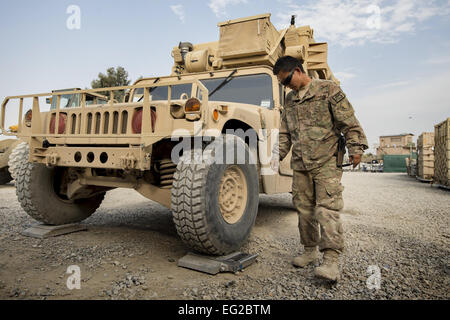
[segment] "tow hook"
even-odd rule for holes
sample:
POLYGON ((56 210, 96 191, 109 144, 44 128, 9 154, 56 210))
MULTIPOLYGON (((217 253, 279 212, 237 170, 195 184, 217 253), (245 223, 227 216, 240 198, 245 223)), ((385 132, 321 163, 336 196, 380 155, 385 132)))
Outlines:
POLYGON ((46 156, 46 165, 47 167, 51 167, 56 165, 59 159, 60 158, 58 154, 54 152, 55 153, 51 153, 47 155, 46 156))
POLYGON ((121 163, 121 167, 125 170, 130 169, 135 169, 136 164, 137 160, 134 156, 133 154, 129 153, 125 156, 120 158, 121 163))

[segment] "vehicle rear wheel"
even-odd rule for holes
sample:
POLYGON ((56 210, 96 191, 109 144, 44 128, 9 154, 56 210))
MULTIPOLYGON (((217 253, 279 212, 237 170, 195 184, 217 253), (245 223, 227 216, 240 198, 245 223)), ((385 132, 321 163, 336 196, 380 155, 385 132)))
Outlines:
POLYGON ((59 192, 59 187, 67 169, 58 167, 54 168, 48 168, 44 165, 40 164, 36 164, 28 162, 28 151, 23 155, 26 160, 20 158, 21 164, 16 170, 16 192, 19 202, 26 213, 36 220, 43 223, 51 225, 60 225, 82 221, 92 215, 100 205, 104 197, 104 192, 97 194, 93 197, 84 199, 70 200, 59 192))
POLYGON ((174 176, 174 182, 172 188, 172 206, 173 218, 178 234, 187 245, 199 252, 216 255, 223 255, 238 250, 247 239, 255 222, 258 209, 259 195, 259 186, 256 162, 251 162, 250 150, 243 140, 235 136, 224 135, 224 139, 218 139, 212 143, 212 150, 219 144, 224 144, 226 151, 233 147, 234 161, 230 163, 215 163, 214 158, 214 153, 203 152, 203 161, 192 163, 188 160, 195 158, 196 151, 192 151, 181 158, 174 176), (237 159, 237 150, 244 152, 246 161, 242 164, 237 159))

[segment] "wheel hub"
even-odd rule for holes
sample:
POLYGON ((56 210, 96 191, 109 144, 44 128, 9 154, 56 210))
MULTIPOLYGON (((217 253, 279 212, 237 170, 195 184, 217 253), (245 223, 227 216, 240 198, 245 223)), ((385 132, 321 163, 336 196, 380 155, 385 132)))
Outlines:
POLYGON ((234 165, 226 169, 221 180, 219 190, 219 205, 222 216, 227 223, 233 224, 239 221, 244 214, 247 201, 247 183, 243 172, 238 166, 234 165))

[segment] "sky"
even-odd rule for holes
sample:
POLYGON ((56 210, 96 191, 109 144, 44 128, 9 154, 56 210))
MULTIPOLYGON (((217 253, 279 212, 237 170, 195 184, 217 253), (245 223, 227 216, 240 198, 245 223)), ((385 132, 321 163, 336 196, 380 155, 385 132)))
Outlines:
MULTIPOLYGON (((124 66, 131 78, 170 75, 172 63, 171 51, 181 40, 196 43, 219 41, 218 22, 265 13, 271 13, 271 21, 279 30, 289 24, 291 15, 296 15, 297 26, 311 25, 316 42, 328 42, 329 50, 328 61, 332 71, 341 82, 341 87, 352 104, 368 138, 372 153, 380 135, 407 133, 419 134, 434 131, 434 125, 450 117, 450 104, 446 91, 450 89, 450 0, 316 0, 312 1, 268 0, 133 0, 125 1, 103 0, 39 0, 0 1, 0 99, 14 95, 44 92, 71 87, 89 88, 92 80, 111 66, 124 66), (73 18, 79 8, 79 20, 73 18)), ((7 114, 7 125, 17 123, 16 112, 11 109, 7 114)))

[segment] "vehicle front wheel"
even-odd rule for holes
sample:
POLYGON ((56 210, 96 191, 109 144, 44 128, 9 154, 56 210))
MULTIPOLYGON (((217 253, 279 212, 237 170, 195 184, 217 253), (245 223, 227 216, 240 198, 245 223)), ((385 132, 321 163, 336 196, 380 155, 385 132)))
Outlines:
POLYGON ((247 239, 255 222, 258 210, 259 194, 259 187, 256 161, 252 162, 250 150, 243 140, 235 136, 224 135, 222 139, 218 139, 212 143, 209 150, 217 150, 216 147, 223 144, 224 151, 233 151, 234 157, 230 163, 216 163, 214 152, 204 152, 202 161, 192 161, 196 155, 196 151, 192 151, 180 158, 174 177, 174 182, 172 188, 172 206, 173 218, 178 234, 185 243, 198 252, 215 255, 223 255, 238 250, 247 239), (244 152, 246 162, 238 161, 238 152, 244 152))
POLYGON ((65 173, 68 169, 59 167, 53 168, 47 168, 45 165, 32 163, 28 162, 28 145, 27 152, 23 152, 24 159, 20 159, 20 166, 15 170, 16 180, 16 192, 19 202, 26 213, 36 220, 45 224, 54 225, 60 225, 82 221, 92 215, 100 205, 104 197, 105 193, 99 193, 92 197, 82 199, 70 200, 60 192, 60 186, 65 173))

